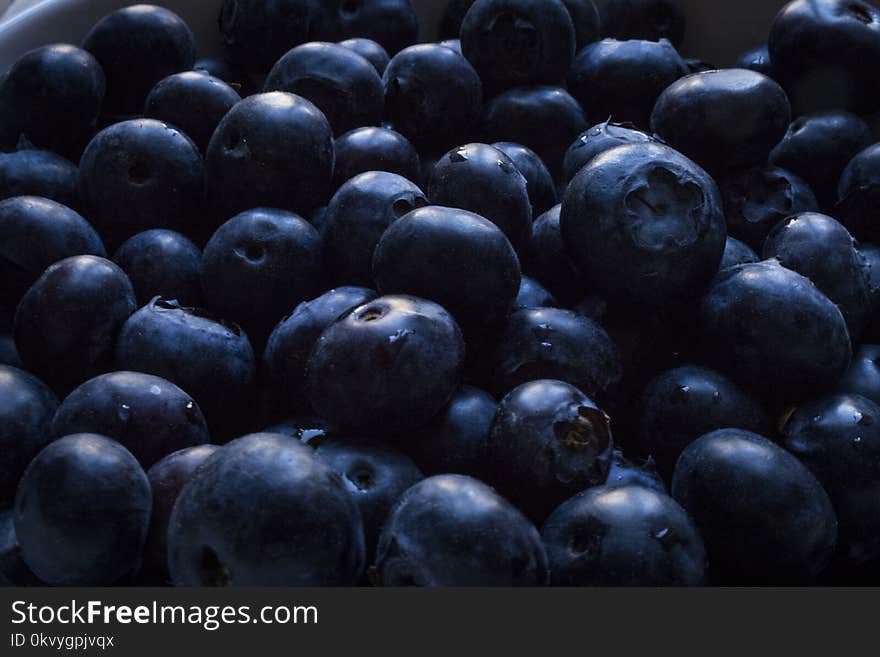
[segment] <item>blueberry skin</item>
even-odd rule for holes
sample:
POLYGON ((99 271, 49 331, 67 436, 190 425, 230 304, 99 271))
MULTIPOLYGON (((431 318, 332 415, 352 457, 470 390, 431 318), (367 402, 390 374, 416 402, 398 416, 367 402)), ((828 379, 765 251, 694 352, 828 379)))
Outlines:
POLYGON ((192 232, 197 228, 204 203, 204 163, 197 147, 188 136, 168 124, 152 119, 136 119, 115 124, 99 132, 86 148, 80 163, 79 186, 86 214, 109 246, 117 246, 137 233, 154 228, 166 228, 192 232))
POLYGON ((531 203, 533 217, 537 217, 557 205, 559 201, 554 181, 547 167, 536 153, 525 146, 511 142, 498 142, 492 145, 512 159, 517 168, 527 181, 527 189, 531 203))
POLYGON ((4 150, 13 149, 23 134, 30 143, 42 148, 77 158, 95 129, 106 89, 105 78, 102 68, 91 54, 72 45, 56 44, 31 50, 20 57, 6 75, 0 87, 0 116, 3 120, 2 137, 4 150))
POLYGON ((839 223, 829 216, 813 213, 791 216, 773 230, 765 243, 763 255, 765 259, 776 258, 782 266, 809 278, 841 311, 847 323, 851 337, 856 342, 867 324, 872 310, 870 281, 865 266, 866 262, 849 232, 839 223))
POLYGON ((652 114, 651 126, 653 131, 667 143, 713 173, 733 168, 738 168, 761 164, 766 161, 771 151, 784 136, 791 119, 791 109, 785 93, 780 85, 765 75, 747 69, 726 69, 693 74, 682 78, 668 87, 659 98, 652 114))
POLYGON ((671 301, 687 299, 700 294, 717 271, 725 247, 726 233, 720 195, 713 179, 697 165, 669 147, 659 144, 633 144, 608 151, 592 160, 570 183, 562 203, 560 223, 564 244, 574 263, 595 286, 596 291, 610 302, 629 307, 658 307, 671 301))
POLYGON ((738 428, 760 434, 767 434, 773 429, 770 419, 758 400, 724 375, 704 367, 684 366, 661 373, 650 382, 642 395, 639 428, 639 441, 644 452, 652 455, 663 475, 671 475, 677 460, 688 446, 706 433, 722 428, 738 428))
POLYGON ((59 403, 53 392, 37 378, 17 368, 0 365, 0 507, 11 505, 19 481, 27 466, 40 450, 50 442, 52 437, 50 429, 51 422, 59 403))
POLYGON ((601 154, 616 147, 630 144, 649 143, 655 141, 652 136, 640 130, 624 125, 617 124, 606 121, 594 126, 580 135, 569 148, 564 157, 562 181, 567 184, 576 176, 579 171, 596 157, 601 154))
POLYGON ((0 278, 4 283, 0 290, 0 302, 14 308, 27 291, 49 266, 68 257, 86 255, 107 256, 100 237, 83 217, 70 208, 45 198, 30 196, 22 196, 0 201, 0 278))
POLYGON ((662 494, 667 494, 667 488, 656 467, 654 460, 650 457, 642 463, 636 463, 627 459, 621 450, 615 448, 605 485, 609 488, 618 488, 630 486, 637 486, 655 491, 662 494))
POLYGON ((61 261, 49 267, 24 296, 15 315, 14 334, 17 351, 28 370, 41 378, 57 391, 64 393, 83 382, 110 369, 113 361, 113 349, 118 332, 137 307, 133 288, 122 270, 110 261, 94 256, 75 256, 61 261))
POLYGON ((337 0, 336 28, 339 39, 349 39, 355 37, 365 37, 378 43, 392 56, 417 42, 419 34, 419 25, 418 16, 411 0, 357 0, 353 2, 337 0))
POLYGON ((821 574, 833 554, 837 538, 837 519, 828 495, 810 471, 793 456, 767 439, 755 434, 737 429, 722 429, 700 438, 685 451, 678 463, 673 482, 673 496, 693 518, 706 544, 713 584, 755 585, 808 584, 821 574))
POLYGON ((392 173, 374 171, 358 175, 342 185, 331 200, 323 220, 322 235, 324 246, 324 261, 328 279, 338 285, 358 285, 368 287, 373 285, 373 257, 378 243, 389 226, 413 210, 427 206, 429 200, 419 187, 411 181, 392 173))
POLYGON ((263 340, 281 319, 301 302, 312 297, 322 288, 323 270, 322 242, 317 230, 302 218, 287 211, 259 207, 241 214, 228 221, 214 234, 203 252, 202 285, 208 306, 220 315, 241 324, 255 339, 261 335, 263 340))
POLYGON ((560 380, 575 386, 589 397, 602 403, 621 378, 621 365, 616 347, 604 329, 589 319, 566 310, 551 308, 532 308, 514 312, 506 328, 499 338, 493 355, 490 391, 500 398, 519 386, 530 381, 545 379, 560 380))
POLYGON ((869 283, 871 311, 871 318, 863 336, 865 342, 876 342, 880 332, 880 311, 880 276, 880 247, 872 244, 862 243, 857 247, 864 260, 864 267, 869 283))
POLYGON ((483 100, 482 83, 476 71, 462 55, 449 48, 435 44, 423 44, 407 48, 393 57, 383 75, 386 119, 418 148, 432 150, 448 149, 470 131, 479 118, 483 100))
POLYGON ((554 177, 559 177, 566 151, 577 136, 587 129, 589 124, 580 105, 564 88, 548 86, 515 88, 499 95, 486 104, 480 123, 480 133, 487 142, 509 141, 524 145, 539 155, 554 177))
POLYGON ((248 97, 236 105, 221 122, 211 140, 206 156, 206 183, 209 199, 216 209, 219 216, 226 218, 256 207, 275 207, 306 216, 325 203, 329 197, 334 159, 333 136, 330 126, 322 112, 305 98, 282 92, 273 92, 248 97))
POLYGON ((544 521, 557 506, 576 493, 606 481, 614 449, 609 417, 589 398, 575 387, 561 381, 549 380, 536 380, 517 387, 501 401, 491 429, 487 449, 488 481, 537 523, 544 521))
POLYGON ((421 178, 419 155, 414 146, 402 135, 390 129, 371 127, 365 127, 356 129, 338 137, 335 142, 335 153, 336 157, 333 188, 337 190, 347 181, 362 173, 373 171, 383 171, 397 174, 415 183, 419 182, 421 178))
POLYGON ((575 267, 565 250, 560 227, 560 219, 561 205, 557 205, 536 219, 532 226, 532 237, 528 251, 522 261, 524 271, 544 286, 557 298, 567 302, 572 302, 578 299, 583 293, 582 277, 575 267))
POLYGON ((466 475, 484 480, 487 474, 487 451, 490 431, 498 406, 497 400, 488 393, 475 387, 464 385, 459 388, 447 406, 426 425, 413 434, 411 442, 407 446, 407 450, 425 473, 431 475, 450 473, 466 475))
POLYGON ((168 455, 149 469, 146 473, 152 490, 152 514, 144 554, 144 568, 159 577, 164 583, 169 579, 168 566, 168 528, 174 505, 182 489, 202 464, 220 448, 214 445, 200 445, 178 451, 168 455))
POLYGON ((776 17, 769 35, 769 50, 776 77, 782 82, 799 114, 824 109, 845 109, 861 114, 869 114, 880 108, 880 12, 870 3, 859 0, 796 0, 787 4, 776 17))
POLYGON ((337 473, 311 449, 288 437, 275 434, 254 434, 234 441, 216 452, 202 464, 181 490, 170 519, 168 534, 168 562, 172 580, 176 586, 352 586, 359 580, 365 560, 363 525, 358 508, 337 473))
POLYGON ((100 376, 85 383, 72 392, 61 404, 52 420, 51 433, 56 437, 85 433, 102 435, 116 440, 136 457, 145 469, 150 467, 169 454, 179 450, 208 443, 210 438, 204 416, 192 397, 171 382, 155 376, 134 372, 116 372, 100 376))
POLYGON ((321 0, 224 0, 219 17, 219 27, 228 58, 236 65, 252 73, 264 74, 290 49, 306 42, 329 38, 333 31, 333 26, 329 3, 321 0))
POLYGON ((526 276, 522 276, 519 291, 514 304, 515 309, 550 307, 558 307, 559 305, 557 301, 550 292, 537 281, 526 276))
POLYGON ((599 12, 593 0, 562 0, 571 17, 575 31, 576 52, 580 52, 584 47, 600 38, 601 29, 599 12))
POLYGON ((790 216, 819 210, 817 199, 806 182, 789 171, 772 166, 762 166, 735 171, 719 179, 719 188, 721 192, 729 234, 741 240, 757 252, 761 252, 765 241, 774 228, 790 216))
POLYGON ((139 113, 150 90, 161 80, 170 75, 183 71, 191 70, 195 61, 195 39, 189 27, 178 15, 166 9, 151 5, 134 5, 117 10, 107 15, 94 26, 83 41, 83 49, 91 53, 103 69, 106 76, 106 95, 103 108, 105 115, 135 115, 139 113))
POLYGON ((157 298, 134 314, 122 327, 116 345, 116 369, 124 371, 142 372, 162 377, 176 384, 193 397, 207 418, 212 435, 219 440, 235 430, 231 425, 242 421, 242 411, 250 398, 255 377, 255 358, 249 340, 237 325, 216 320, 203 310, 184 307, 177 302, 157 298))
POLYGON ((6 199, 18 196, 38 196, 50 199, 77 210, 81 207, 78 186, 79 167, 66 159, 49 151, 27 149, 9 153, 0 153, 0 199, 6 199))
POLYGON ((774 165, 790 171, 804 180, 816 195, 822 208, 833 208, 837 201, 837 185, 846 166, 855 156, 873 142, 870 127, 860 118, 847 112, 837 110, 817 113, 799 117, 791 123, 785 136, 770 154, 770 162, 774 165))
POLYGON ((857 239, 873 242, 880 242, 880 224, 875 217, 875 209, 880 199, 880 144, 875 144, 858 153, 849 163, 842 173, 838 189, 838 203, 834 210, 834 214, 857 239))
POLYGON ((841 393, 860 396, 868 399, 876 404, 880 404, 880 346, 867 344, 863 344, 855 354, 850 367, 838 384, 837 391, 841 393))
POLYGON ((618 122, 629 122, 640 128, 649 128, 651 124, 651 115, 657 100, 667 87, 687 73, 683 60, 668 40, 655 41, 603 39, 586 47, 578 53, 567 78, 569 91, 585 110, 589 121, 594 124, 609 119, 618 122))
POLYGON ((430 206, 415 210, 392 224, 384 234, 375 251, 373 262, 373 274, 380 294, 405 294, 435 301, 451 313, 467 335, 502 326, 512 310, 521 281, 520 264, 512 245, 499 228, 483 217, 458 209, 430 206))
POLYGON ((42 587, 46 585, 39 581, 23 561, 14 528, 14 514, 12 509, 0 510, 0 588, 15 587, 42 587))
POLYGON ((706 578, 706 551, 702 538, 685 510, 665 493, 636 485, 622 487, 596 487, 582 492, 560 506, 549 518, 542 529, 542 539, 547 550, 551 574, 551 586, 582 587, 586 586, 665 587, 703 586, 706 578))
POLYGON ((107 586, 136 571, 139 567, 150 519, 152 502, 149 482, 139 463, 124 447, 105 437, 88 434, 80 434, 56 440, 37 455, 23 475, 14 505, 15 529, 25 562, 39 579, 52 586, 107 586))
POLYGON ((839 309, 808 279, 783 267, 775 260, 731 268, 721 273, 702 303, 700 323, 706 354, 718 369, 745 385, 756 388, 771 397, 784 397, 788 400, 810 395, 834 385, 848 368, 852 352, 846 323, 839 309))
POLYGON ((196 245, 182 234, 169 230, 156 229, 137 234, 122 244, 113 257, 114 262, 125 272, 134 287, 139 308, 157 296, 178 300, 182 305, 197 306, 202 304, 201 276, 202 266, 202 253, 196 245))
POLYGON ((145 103, 144 116, 172 124, 192 139, 201 152, 205 152, 216 128, 224 117, 241 99, 237 91, 221 80, 206 74, 192 71, 171 75, 159 82, 148 95, 145 103))
POLYGON ((599 4, 600 23, 603 36, 619 39, 643 39, 655 41, 665 38, 677 47, 683 42, 686 25, 686 18, 681 3, 677 0, 617 0, 612 2, 603 2, 599 4))
POLYGON ((379 76, 382 76, 390 61, 390 57, 388 53, 380 44, 373 40, 366 38, 352 38, 339 42, 339 45, 350 49, 365 58, 374 68, 379 76))
POLYGON ((280 322, 271 335, 263 355, 263 370, 273 389, 275 400, 280 409, 290 412, 308 410, 309 404, 307 397, 305 372, 309 357, 316 342, 323 332, 338 319, 353 309, 375 300, 379 295, 371 289, 356 287, 344 287, 332 290, 315 299, 301 303, 290 315, 280 322))
POLYGON ((408 489, 423 479, 424 475, 408 456, 386 445, 333 437, 323 442, 317 447, 317 455, 329 464, 340 476, 359 509, 363 521, 367 560, 371 563, 375 556, 380 533, 389 514, 396 503, 408 489))
POLYGON ((806 465, 827 490, 838 516, 840 527, 839 551, 844 560, 853 565, 862 565, 875 560, 880 554, 880 512, 880 423, 880 407, 876 403, 858 395, 832 395, 801 406, 790 417, 782 428, 783 446, 806 465))
POLYGON ((383 87, 379 75, 367 60, 349 48, 334 43, 314 42, 296 47, 283 56, 270 71, 264 86, 264 92, 282 91, 296 94, 310 101, 323 112, 335 134, 339 135, 362 126, 377 125, 382 119, 384 103, 383 87))
POLYGON ((756 252, 751 249, 748 245, 732 237, 728 237, 726 243, 725 249, 719 269, 720 272, 738 265, 756 263, 761 259, 756 252))
POLYGON ((452 150, 442 157, 433 168, 427 190, 428 197, 434 205, 458 208, 474 213, 489 220, 501 229, 519 254, 525 253, 531 236, 532 214, 526 179, 520 172, 511 158, 498 149, 486 144, 471 143, 452 150))
POLYGON ((460 39, 455 39, 451 39, 438 42, 440 46, 441 45, 445 47, 450 48, 459 54, 463 55, 461 47, 461 43, 460 39))
POLYGON ((440 475, 425 480, 408 490, 391 513, 381 535, 377 555, 377 573, 383 586, 451 587, 456 586, 506 586, 531 587, 547 585, 549 576, 546 554, 537 530, 519 511, 490 488, 476 479, 459 475, 440 475))
POLYGON ((750 49, 741 54, 736 63, 736 68, 747 69, 755 71, 773 78, 773 69, 767 44, 761 44, 750 49))
POLYGON ((434 302, 406 296, 385 296, 358 307, 329 327, 317 341, 308 362, 306 374, 310 401, 317 414, 343 430, 369 435, 379 426, 385 435, 393 436, 422 427, 448 403, 460 382, 464 357, 464 342, 459 328, 450 314, 434 302))
POLYGON ((463 53, 478 72, 487 91, 496 93, 514 87, 538 84, 557 84, 563 80, 574 58, 576 42, 574 26, 566 6, 559 0, 477 0, 465 16, 460 34, 463 53))

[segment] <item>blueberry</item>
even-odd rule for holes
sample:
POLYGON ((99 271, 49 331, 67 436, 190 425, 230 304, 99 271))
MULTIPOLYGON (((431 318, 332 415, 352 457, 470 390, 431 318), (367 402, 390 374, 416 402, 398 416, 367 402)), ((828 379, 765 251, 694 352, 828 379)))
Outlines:
POLYGON ((339 38, 365 37, 378 42, 389 54, 394 55, 417 41, 419 32, 418 17, 411 0, 334 0, 338 7, 336 18, 339 38))
POLYGON ((421 178, 419 155, 411 143, 402 135, 390 129, 370 127, 364 127, 346 133, 335 140, 335 153, 336 157, 333 188, 337 190, 346 182, 357 175, 372 171, 383 171, 397 174, 411 181, 418 183, 421 178))
POLYGON ((374 277, 380 294, 405 294, 429 299, 438 303, 452 314, 467 335, 502 326, 512 310, 521 281, 519 260, 511 244, 499 228, 483 217, 458 209, 431 206, 415 210, 392 224, 384 234, 376 249, 373 262, 374 277))
POLYGON ((776 260, 733 267, 721 273, 702 303, 701 325, 707 356, 719 369, 745 385, 754 387, 770 396, 794 399, 803 395, 808 396, 834 385, 846 371, 851 357, 851 344, 845 320, 839 309, 806 278, 781 266, 776 260))
POLYGON ((353 309, 373 301, 378 296, 373 290, 355 287, 344 287, 332 290, 317 298, 300 304, 292 313, 278 324, 268 341, 263 357, 263 370, 273 388, 275 400, 280 409, 293 412, 307 410, 309 405, 305 388, 305 372, 308 359, 315 344, 323 332, 338 319, 353 309))
POLYGON ((526 276, 522 276, 519 291, 514 304, 515 309, 550 307, 558 307, 558 303, 551 293, 537 281, 526 276))
POLYGON ((600 23, 604 36, 619 39, 644 39, 656 41, 665 38, 677 46, 683 41, 686 27, 686 20, 680 0, 616 0, 611 2, 599 2, 600 23))
POLYGON ((461 39, 464 54, 478 72, 487 90, 497 92, 519 86, 538 84, 555 84, 562 81, 572 62, 575 52, 575 31, 571 16, 561 0, 477 0, 467 13, 462 24, 461 39))
POLYGON ((364 58, 349 48, 333 43, 313 42, 296 47, 283 56, 274 66, 267 77, 264 88, 266 92, 281 91, 296 94, 311 101, 322 111, 336 134, 342 134, 355 128, 378 124, 382 118, 384 101, 382 82, 374 67, 364 58))
POLYGON ((2 137, 4 149, 14 148, 22 135, 36 146, 77 158, 94 131, 105 94, 105 77, 102 68, 90 53, 71 45, 57 44, 31 50, 20 57, 8 72, 0 87, 0 116, 3 120, 2 137))
POLYGON ((713 173, 732 168, 738 168, 761 164, 766 161, 771 151, 784 136, 791 117, 791 109, 785 93, 777 83, 763 74, 743 69, 727 69, 689 75, 670 85, 659 98, 652 114, 652 128, 663 140, 713 173))
POLYGON ((497 401, 487 392, 471 386, 461 386, 447 406, 426 425, 415 432, 407 448, 424 472, 431 475, 453 473, 484 479, 487 472, 487 449, 490 429, 498 407, 497 401))
POLYGON ((106 74, 106 96, 103 108, 105 114, 125 116, 136 115, 142 110, 145 99, 157 82, 170 75, 192 69, 195 59, 195 39, 187 24, 173 12, 157 6, 142 4, 119 9, 107 15, 94 26, 85 38, 83 48, 92 54, 106 74))
POLYGON ((0 201, 0 277, 4 281, 0 291, 0 301, 14 308, 27 291, 49 266, 68 257, 79 255, 94 255, 102 257, 106 255, 101 239, 90 225, 78 213, 63 205, 45 198, 29 196, 22 196, 0 201))
POLYGON ((579 491, 606 482, 613 452, 610 419, 592 400, 575 387, 561 381, 537 380, 518 386, 501 401, 491 429, 487 452, 488 481, 536 522, 541 522, 561 503, 579 491))
POLYGON ((599 12, 593 0, 562 0, 571 17, 575 31, 576 53, 589 44, 599 39, 601 33, 599 12))
POLYGON ((380 44, 373 40, 366 38, 352 38, 339 42, 339 45, 350 49, 365 58, 375 69, 379 76, 382 76, 390 60, 388 53, 380 44))
POLYGON ((462 55, 448 48, 435 44, 424 44, 407 48, 393 57, 383 76, 386 118, 396 130, 413 142, 418 148, 440 150, 447 149, 469 132, 479 118, 483 97, 481 80, 472 66, 462 55))
POLYGON ((871 144, 873 140, 869 126, 859 117, 844 111, 828 111, 799 117, 791 123, 785 136, 770 154, 770 162, 774 165, 790 171, 804 180, 816 195, 822 208, 833 208, 838 199, 837 186, 846 165, 860 152, 871 144))
POLYGON ((41 449, 51 441, 50 424, 59 403, 53 392, 37 378, 17 368, 0 365, 0 506, 8 506, 13 500, 18 483, 26 467, 41 449))
POLYGON ((499 142, 492 145, 506 154, 514 163, 527 182, 527 189, 531 203, 533 217, 537 217, 558 204, 557 192, 552 176, 544 163, 534 151, 522 145, 511 142, 499 142))
POLYGON ((550 565, 552 586, 703 586, 706 574, 706 551, 701 537, 685 510, 664 493, 637 485, 621 487, 598 487, 582 492, 559 507, 545 523, 542 534, 550 565))
POLYGON ((794 0, 783 7, 773 23, 769 38, 769 50, 775 74, 786 89, 799 113, 827 109, 845 109, 866 115, 880 108, 880 12, 872 4, 859 0, 794 0))
POLYGON ((75 256, 61 261, 49 267, 24 296, 16 311, 14 333, 17 350, 27 369, 51 385, 56 391, 67 392, 84 381, 109 370, 113 360, 113 350, 118 331, 137 307, 133 288, 122 270, 110 261, 94 256, 75 256))
POLYGON ((713 582, 720 584, 803 584, 813 582, 826 567, 834 551, 837 538, 837 519, 827 493, 809 470, 790 454, 762 436, 737 429, 722 429, 700 438, 685 451, 677 465, 673 485, 673 496, 693 518, 705 541, 713 582))
POLYGON ((546 554, 537 530, 517 509, 480 481, 462 475, 442 475, 427 479, 408 490, 390 515, 380 538, 377 557, 377 571, 380 582, 386 586, 446 587, 453 586, 545 586, 549 576, 546 554))
POLYGON ((773 68, 767 44, 762 44, 749 49, 741 54, 736 63, 736 68, 747 69, 755 71, 773 78, 773 68))
POLYGON ((407 490, 424 478, 420 470, 410 458, 387 445, 339 438, 331 438, 318 445, 317 455, 328 463, 340 476, 359 509, 363 520, 367 558, 370 564, 375 556, 380 532, 394 505, 407 490))
POLYGON ((867 341, 875 342, 880 334, 880 247, 872 244, 862 243, 857 247, 863 258, 864 269, 869 281, 870 299, 870 320, 863 337, 867 341))
POLYGON ((840 393, 862 396, 880 405, 880 346, 864 344, 859 349, 854 356, 850 367, 838 384, 837 389, 840 393))
POLYGON ((596 291, 613 303, 633 307, 652 307, 700 294, 717 271, 724 250, 726 235, 720 195, 713 179, 694 163, 670 148, 660 144, 633 144, 611 150, 593 159, 572 181, 563 200, 560 219, 563 241, 575 264, 596 287, 596 291))
POLYGON ((875 209, 880 199, 880 144, 875 144, 858 153, 848 164, 843 172, 839 183, 838 194, 839 201, 834 211, 835 215, 857 239, 874 242, 880 241, 880 222, 876 221, 875 209))
POLYGON ((657 470, 655 461, 650 457, 640 463, 634 462, 628 459, 621 450, 615 448, 605 486, 611 488, 617 488, 629 486, 637 486, 649 489, 666 495, 667 491, 666 485, 657 470))
POLYGON ((418 186, 401 176, 391 173, 374 171, 358 175, 340 187, 328 205, 322 228, 325 265, 328 278, 335 284, 371 286, 373 282, 373 258, 376 247, 387 228, 400 218, 414 210, 428 205, 428 199, 418 186))
POLYGON ((657 100, 667 87, 686 74, 684 63, 675 48, 665 39, 658 42, 637 40, 619 41, 612 39, 604 39, 588 46, 579 52, 568 74, 568 87, 570 92, 583 106, 591 123, 609 119, 619 122, 630 122, 641 128, 650 128, 652 110, 657 100))
POLYGON ((15 500, 15 529, 25 562, 38 578, 52 586, 108 586, 135 572, 139 567, 151 513, 151 494, 149 482, 137 460, 122 445, 102 436, 81 434, 58 439, 39 453, 24 473, 15 500))
POLYGON ((52 421, 52 434, 57 437, 85 433, 92 433, 112 438, 127 448, 147 469, 172 452, 209 442, 208 429, 200 408, 188 394, 172 383, 158 377, 134 372, 117 372, 100 376, 85 383, 72 392, 62 403, 52 421))
POLYGON ((526 179, 519 171, 512 159, 498 149, 486 144, 474 143, 456 148, 443 156, 433 169, 426 194, 434 205, 460 208, 486 218, 502 230, 518 253, 525 253, 531 235, 532 215, 526 179))
POLYGON ((880 480, 880 406, 864 397, 849 394, 828 396, 799 407, 782 426, 783 446, 801 460, 825 487, 835 508, 840 525, 839 552, 845 561, 856 566, 875 561, 880 554, 878 499, 878 487, 880 480))
POLYGON ((157 296, 178 300, 182 305, 195 306, 201 305, 202 295, 201 287, 202 253, 194 243, 180 233, 162 229, 156 229, 137 234, 125 242, 115 253, 113 260, 128 276, 134 288, 139 306, 144 306, 157 296))
POLYGON ((213 436, 218 440, 235 430, 233 424, 241 422, 251 394, 255 375, 255 359, 249 340, 237 325, 216 320, 205 311, 181 306, 178 302, 157 298, 129 318, 120 332, 116 345, 116 367, 120 370, 142 372, 162 377, 176 384, 193 397, 206 416, 213 436))
POLYGON ((451 315, 435 303, 408 296, 385 296, 359 307, 329 327, 317 341, 307 366, 307 379, 311 404, 318 414, 341 428, 368 435, 381 431, 387 436, 393 436, 424 425, 449 402, 460 381, 464 357, 464 343, 460 330, 451 315))
POLYGON ((732 237, 728 237, 726 243, 725 249, 719 271, 723 271, 734 266, 759 262, 761 258, 746 244, 732 237))
POLYGON ((147 475, 151 487, 153 500, 151 520, 145 547, 145 568, 160 578, 164 585, 168 579, 168 528, 174 505, 183 487, 192 477, 200 466, 220 448, 214 445, 201 445, 178 451, 168 455, 148 470, 147 475))
POLYGON ((578 135, 589 127, 580 104, 563 88, 549 86, 537 86, 512 89, 495 97, 486 105, 481 118, 480 133, 487 142, 507 141, 524 145, 537 153, 553 175, 559 177, 566 151, 578 135))
POLYGON ((650 382, 642 395, 639 434, 639 442, 646 453, 651 454, 664 474, 670 476, 681 453, 692 443, 705 434, 718 429, 735 428, 765 434, 773 428, 768 417, 758 400, 722 374, 703 367, 683 366, 661 373, 650 382))
POLYGON ((729 234, 741 240, 757 252, 761 251, 766 238, 777 225, 790 216, 818 210, 818 204, 815 196, 806 182, 790 172, 773 166, 761 166, 735 171, 719 179, 719 187, 722 195, 729 234))
POLYGON ((461 55, 463 55, 463 52, 461 48, 461 43, 460 39, 451 39, 438 42, 441 46, 449 48, 461 55))
POLYGON ((275 434, 255 434, 236 440, 214 453, 196 471, 180 492, 169 522, 168 539, 169 570, 174 584, 181 586, 310 586, 354 585, 360 577, 365 561, 363 526, 358 508, 338 475, 309 448, 288 437, 275 434))
POLYGON ((632 127, 605 121, 594 126, 580 135, 569 148, 564 157, 563 170, 563 180, 566 184, 572 180, 582 168, 588 164, 597 156, 616 147, 630 144, 649 143, 653 141, 652 137, 648 134, 632 127))
POLYGON ((790 217, 775 228, 765 243, 763 254, 765 258, 776 258, 781 265, 809 278, 828 298, 838 306, 847 322, 851 336, 856 342, 867 324, 871 311, 871 289, 863 255, 857 249, 857 245, 847 230, 832 218, 821 214, 807 213, 790 217))
POLYGON ((49 151, 29 149, 8 153, 0 153, 0 200, 18 196, 38 196, 50 199, 74 209, 79 209, 81 204, 78 188, 78 167, 64 158, 49 151))
POLYGON ((536 219, 532 227, 532 237, 529 250, 523 259, 523 267, 524 271, 549 290, 557 298, 567 302, 573 302, 581 297, 584 286, 581 275, 570 260, 563 243, 560 226, 561 205, 557 205, 536 219))
POLYGON ((517 387, 530 381, 544 379, 560 380, 575 386, 592 399, 602 403, 621 378, 621 365, 616 347, 604 329, 589 319, 569 311, 552 308, 522 309, 514 312, 506 328, 499 338, 494 353, 489 360, 491 364, 491 391, 502 397, 517 387))
POLYGON ((12 509, 0 510, 0 587, 41 587, 45 586, 30 570, 24 562, 15 532, 14 523, 14 514, 12 509))
POLYGON ((202 286, 208 306, 221 316, 240 323, 254 339, 264 340, 279 321, 301 302, 313 296, 322 287, 323 271, 321 238, 315 228, 298 216, 287 211, 261 208, 242 213, 224 224, 213 236, 203 252, 202 286))
POLYGON ((332 130, 322 112, 306 99, 282 91, 250 96, 236 105, 220 123, 209 145, 206 157, 206 182, 209 198, 219 215, 226 217, 257 207, 277 207, 306 216, 326 202, 330 192, 334 155, 332 130))
POLYGON ((172 124, 189 136, 202 152, 206 150, 216 127, 233 106, 241 100, 236 90, 218 78, 202 73, 191 71, 169 76, 158 83, 147 96, 144 112, 145 116, 172 124))
POLYGON ((228 58, 236 65, 254 73, 267 73, 274 63, 293 47, 307 42, 329 37, 333 30, 329 4, 323 0, 276 0, 270 3, 263 0, 224 0, 219 14, 219 26, 228 58))

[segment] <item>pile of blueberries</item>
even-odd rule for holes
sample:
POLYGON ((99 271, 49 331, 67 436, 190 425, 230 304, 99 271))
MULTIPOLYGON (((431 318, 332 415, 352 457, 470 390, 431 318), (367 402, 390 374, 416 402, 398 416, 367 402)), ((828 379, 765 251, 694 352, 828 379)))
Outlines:
POLYGON ((880 150, 870 122, 880 111, 880 10, 863 0, 792 0, 770 26, 768 41, 725 70, 679 55, 687 16, 670 0, 494 0, 452 0, 444 12, 438 43, 417 43, 419 26, 410 0, 224 0, 218 20, 225 56, 200 59, 188 24, 169 10, 141 4, 117 10, 95 24, 80 46, 50 45, 23 54, 0 82, 0 504, 0 582, 10 585, 357 586, 622 586, 867 584, 880 582, 880 150))

